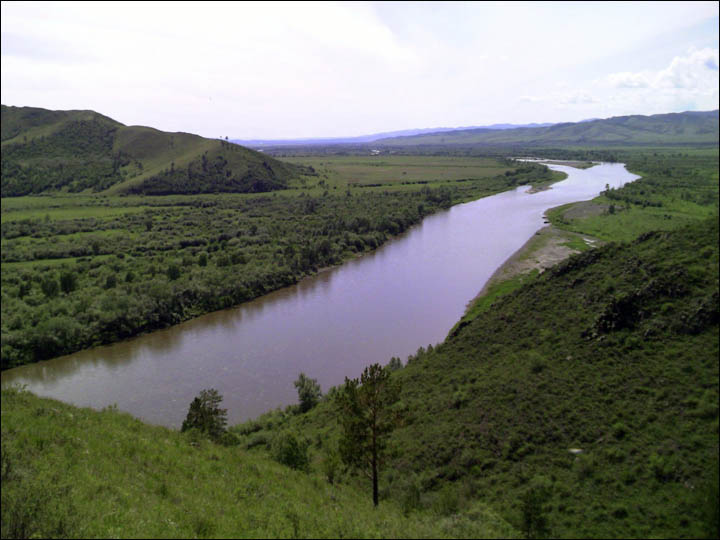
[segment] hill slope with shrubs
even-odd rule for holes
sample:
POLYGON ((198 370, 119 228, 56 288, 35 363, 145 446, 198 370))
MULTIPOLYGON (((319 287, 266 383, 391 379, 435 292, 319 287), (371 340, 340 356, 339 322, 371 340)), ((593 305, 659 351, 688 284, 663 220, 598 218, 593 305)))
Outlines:
POLYGON ((53 192, 79 192, 83 191, 156 195, 231 192, 263 192, 286 188, 290 180, 313 171, 301 166, 285 163, 246 148, 220 140, 208 139, 188 133, 169 133, 146 127, 128 126, 92 111, 55 111, 26 107, 9 107, 2 105, 2 175, 1 184, 3 197, 53 192))

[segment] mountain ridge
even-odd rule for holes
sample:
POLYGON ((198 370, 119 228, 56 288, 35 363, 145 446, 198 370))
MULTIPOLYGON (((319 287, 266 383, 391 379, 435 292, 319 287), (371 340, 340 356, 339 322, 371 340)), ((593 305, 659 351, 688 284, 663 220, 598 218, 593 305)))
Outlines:
POLYGON ((630 144, 709 144, 718 142, 718 109, 710 111, 688 111, 680 113, 668 113, 653 115, 630 115, 613 117, 606 119, 559 123, 544 127, 531 127, 506 130, 469 129, 447 133, 438 133, 385 139, 376 143, 381 146, 462 145, 490 145, 513 144, 539 145, 554 144, 562 145, 573 144, 587 145, 630 144))

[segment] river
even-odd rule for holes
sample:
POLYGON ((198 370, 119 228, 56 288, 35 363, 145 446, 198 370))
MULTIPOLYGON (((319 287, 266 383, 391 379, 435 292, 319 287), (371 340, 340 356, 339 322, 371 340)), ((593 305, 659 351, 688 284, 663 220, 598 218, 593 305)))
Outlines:
POLYGON ((371 253, 240 306, 202 316, 170 328, 113 344, 2 372, 2 385, 23 384, 32 392, 81 406, 104 407, 112 404, 147 422, 179 428, 192 400, 202 389, 215 388, 222 394, 230 425, 248 419, 271 409, 298 402, 293 382, 301 371, 318 381, 324 389, 342 383, 345 377, 358 377, 365 366, 376 362, 386 364, 393 355, 404 360, 421 346, 441 342, 463 314, 467 303, 482 288, 493 272, 543 226, 543 215, 547 208, 593 198, 609 185, 616 188, 637 178, 621 164, 603 163, 584 170, 553 164, 550 168, 567 173, 569 177, 544 191, 528 195, 527 186, 460 205, 425 218, 420 224, 371 253))

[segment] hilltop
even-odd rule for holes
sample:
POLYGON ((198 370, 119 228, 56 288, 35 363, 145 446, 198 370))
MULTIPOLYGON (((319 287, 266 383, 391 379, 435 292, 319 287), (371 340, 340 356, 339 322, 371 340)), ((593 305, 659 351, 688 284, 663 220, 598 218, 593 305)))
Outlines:
POLYGON ((225 192, 263 192, 286 188, 291 179, 313 172, 307 168, 285 163, 249 149, 220 140, 210 139, 187 133, 169 133, 148 127, 128 126, 93 111, 57 111, 28 107, 9 107, 2 104, 2 171, 1 188, 3 197, 53 192, 101 192, 113 194, 127 193, 153 195, 225 192))
POLYGON ((454 145, 495 145, 518 144, 531 146, 550 145, 669 145, 718 144, 718 110, 710 111, 661 114, 648 116, 639 115, 625 116, 571 123, 563 123, 542 127, 529 127, 501 130, 475 129, 383 139, 375 144, 391 147, 454 145))

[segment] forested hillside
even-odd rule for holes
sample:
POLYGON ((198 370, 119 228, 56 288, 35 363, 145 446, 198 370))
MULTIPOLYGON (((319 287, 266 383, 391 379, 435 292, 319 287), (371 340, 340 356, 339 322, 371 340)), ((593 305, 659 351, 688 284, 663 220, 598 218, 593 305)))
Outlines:
POLYGON ((168 133, 145 127, 127 126, 92 111, 55 111, 26 107, 9 107, 2 105, 2 171, 1 184, 3 197, 52 192, 103 192, 158 195, 167 194, 234 192, 262 192, 285 188, 291 179, 314 173, 310 169, 281 162, 268 156, 225 141, 209 139, 186 133, 168 133))

